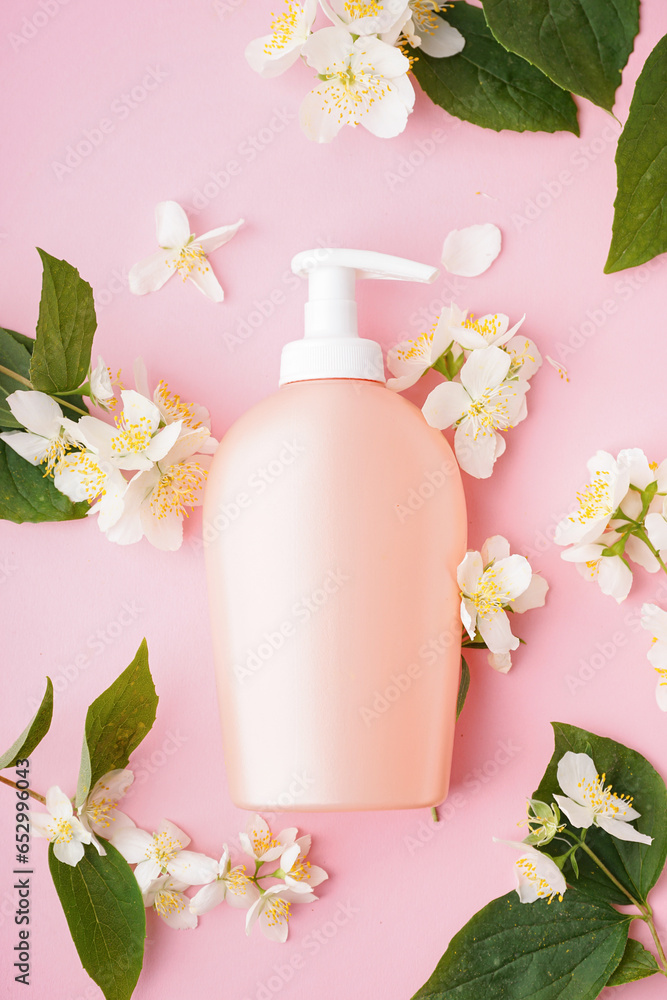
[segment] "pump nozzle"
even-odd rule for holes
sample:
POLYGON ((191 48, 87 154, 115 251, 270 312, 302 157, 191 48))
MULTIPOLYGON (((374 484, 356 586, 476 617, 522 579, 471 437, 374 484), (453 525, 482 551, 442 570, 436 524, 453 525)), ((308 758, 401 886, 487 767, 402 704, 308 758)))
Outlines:
POLYGON ((356 280, 368 278, 433 282, 439 273, 436 268, 394 256, 364 250, 318 249, 299 253, 292 260, 292 272, 309 278, 309 299, 305 306, 305 339, 288 343, 282 351, 280 383, 327 378, 353 378, 384 382, 384 366, 380 345, 373 341, 358 338, 355 290, 356 280))

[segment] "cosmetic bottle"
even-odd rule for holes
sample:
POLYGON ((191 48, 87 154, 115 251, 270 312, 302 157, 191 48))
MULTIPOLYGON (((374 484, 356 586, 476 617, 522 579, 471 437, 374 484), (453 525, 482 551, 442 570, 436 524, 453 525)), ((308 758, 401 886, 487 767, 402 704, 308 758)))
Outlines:
POLYGON ((305 307, 305 337, 283 346, 279 390, 244 414, 223 438, 213 462, 206 491, 203 528, 224 752, 231 796, 237 806, 254 810, 355 810, 417 808, 441 803, 448 790, 460 670, 461 629, 456 569, 466 550, 466 513, 460 473, 449 444, 413 404, 386 387, 380 344, 358 337, 355 282, 367 278, 432 282, 438 271, 428 266, 374 252, 336 249, 301 252, 292 261, 293 272, 309 278, 309 300, 305 307))

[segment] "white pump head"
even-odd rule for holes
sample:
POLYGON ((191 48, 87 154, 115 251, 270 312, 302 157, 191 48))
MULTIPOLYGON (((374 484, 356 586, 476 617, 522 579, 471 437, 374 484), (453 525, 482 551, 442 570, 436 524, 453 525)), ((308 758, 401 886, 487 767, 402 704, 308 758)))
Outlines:
POLYGON ((384 382, 384 367, 381 347, 377 342, 358 338, 355 287, 356 279, 367 278, 433 282, 439 273, 436 268, 397 257, 370 251, 338 249, 318 249, 297 254, 292 261, 293 273, 309 277, 309 299, 305 306, 305 339, 287 343, 283 349, 281 360, 280 385, 290 382, 329 378, 349 378, 384 382))

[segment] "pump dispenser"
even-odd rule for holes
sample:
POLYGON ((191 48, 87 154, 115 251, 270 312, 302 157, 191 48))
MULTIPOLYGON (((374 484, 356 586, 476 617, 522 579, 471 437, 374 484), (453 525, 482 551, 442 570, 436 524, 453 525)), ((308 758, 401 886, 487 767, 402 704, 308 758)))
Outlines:
POLYGON ((445 437, 426 423, 418 407, 386 388, 380 344, 358 336, 355 280, 369 278, 431 282, 438 272, 429 266, 369 251, 329 249, 302 252, 291 261, 294 272, 310 279, 304 339, 287 342, 282 351, 279 390, 242 416, 222 440, 212 465, 205 499, 203 532, 225 759, 232 800, 242 808, 309 810, 416 808, 441 803, 448 789, 459 677, 461 627, 456 569, 466 549, 466 514, 459 470, 445 437))
POLYGON ((292 271, 301 276, 309 276, 308 300, 305 306, 305 326, 304 339, 288 343, 283 349, 281 360, 280 385, 290 382, 326 378, 357 378, 385 383, 382 349, 377 342, 358 337, 356 292, 356 280, 369 278, 432 282, 439 275, 436 268, 389 255, 359 250, 327 249, 302 252, 293 258, 292 271))

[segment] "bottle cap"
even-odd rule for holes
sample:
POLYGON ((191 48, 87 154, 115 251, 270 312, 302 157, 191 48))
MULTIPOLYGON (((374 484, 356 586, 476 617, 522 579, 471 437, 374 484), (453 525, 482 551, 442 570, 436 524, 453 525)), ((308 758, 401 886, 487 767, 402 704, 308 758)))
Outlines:
POLYGON ((357 279, 405 280, 430 283, 438 276, 437 268, 390 255, 364 250, 318 249, 299 253, 292 259, 292 270, 296 275, 309 277, 309 297, 305 307, 305 331, 303 339, 286 344, 281 355, 280 385, 297 381, 332 378, 362 379, 385 383, 382 349, 377 342, 358 337, 355 289, 357 279))

